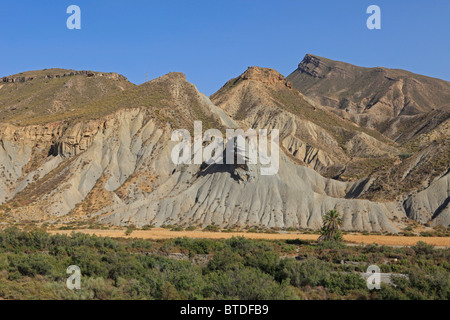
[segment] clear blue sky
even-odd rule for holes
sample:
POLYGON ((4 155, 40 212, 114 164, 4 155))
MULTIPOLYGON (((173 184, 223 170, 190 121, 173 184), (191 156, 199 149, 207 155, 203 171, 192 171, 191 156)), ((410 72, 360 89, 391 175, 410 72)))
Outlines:
POLYGON ((145 72, 148 72, 149 80, 172 71, 185 72, 188 80, 196 85, 201 92, 210 95, 220 88, 227 80, 240 74, 249 66, 272 67, 286 76, 295 69, 306 53, 313 54, 362 66, 380 66, 404 69, 450 81, 450 0, 420 1, 393 0, 387 1, 346 0, 340 1, 266 0, 186 0, 182 1, 118 0, 5 0, 0 2, 0 75, 4 76, 24 71, 56 67, 121 73, 134 83, 139 84, 145 81, 145 72), (366 26, 366 8, 373 3, 381 7, 382 14, 382 30, 368 30, 366 26), (82 13, 82 30, 70 30, 66 29, 67 7, 72 4, 80 6, 82 13))

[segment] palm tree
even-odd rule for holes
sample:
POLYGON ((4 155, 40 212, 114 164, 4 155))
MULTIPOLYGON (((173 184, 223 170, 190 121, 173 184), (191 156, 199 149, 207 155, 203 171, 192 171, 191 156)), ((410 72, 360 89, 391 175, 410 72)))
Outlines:
POLYGON ((338 214, 336 210, 331 210, 324 216, 323 221, 323 226, 321 230, 321 235, 318 240, 319 242, 322 241, 333 240, 338 241, 342 240, 342 238, 340 230, 339 230, 341 226, 343 221, 339 214, 338 214))

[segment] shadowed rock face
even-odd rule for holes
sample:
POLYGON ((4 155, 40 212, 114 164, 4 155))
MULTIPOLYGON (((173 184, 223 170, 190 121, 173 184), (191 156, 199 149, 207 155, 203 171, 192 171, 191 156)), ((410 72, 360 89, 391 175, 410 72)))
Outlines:
MULTIPOLYGON (((91 101, 73 113, 57 112, 51 116, 61 120, 43 123, 41 118, 27 118, 35 123, 19 126, 8 121, 0 123, 0 210, 6 222, 23 221, 72 223, 77 221, 106 223, 115 225, 178 224, 189 225, 250 226, 320 228, 323 214, 334 208, 343 214, 344 230, 397 232, 407 217, 422 222, 448 224, 448 172, 435 175, 422 176, 421 185, 414 184, 411 192, 398 194, 392 198, 385 197, 390 187, 417 180, 415 168, 430 167, 430 158, 448 165, 447 160, 439 158, 436 149, 445 145, 438 139, 448 133, 447 122, 441 123, 412 141, 417 149, 408 158, 401 160, 397 155, 404 150, 390 139, 335 115, 293 88, 283 76, 273 69, 251 67, 239 77, 231 80, 209 99, 198 91, 181 73, 172 73, 138 86, 134 85, 91 101), (210 128, 263 128, 280 130, 280 168, 277 175, 260 176, 260 165, 174 165, 171 160, 171 151, 176 142, 171 141, 172 131, 180 127, 192 131, 195 120, 203 121, 203 130, 210 128), (368 170, 365 161, 379 163, 368 170)), ((42 83, 42 92, 49 85, 57 93, 63 85, 57 77, 42 83)), ((7 101, 8 93, 0 89, 0 100, 7 101)), ((28 85, 24 82, 7 85, 28 85)))

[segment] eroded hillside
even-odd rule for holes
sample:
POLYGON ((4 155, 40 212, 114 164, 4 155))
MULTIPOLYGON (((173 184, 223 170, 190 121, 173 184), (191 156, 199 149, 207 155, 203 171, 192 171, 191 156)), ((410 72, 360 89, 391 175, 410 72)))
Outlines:
POLYGON ((240 76, 229 81, 210 99, 202 94, 180 73, 171 73, 138 86, 131 84, 121 75, 67 70, 42 71, 6 77, 0 88, 0 175, 0 214, 3 222, 98 223, 138 226, 172 224, 186 225, 255 226, 285 228, 320 228, 323 214, 334 208, 343 214, 345 230, 398 232, 410 218, 425 223, 448 225, 449 210, 448 205, 448 120, 433 124, 421 134, 416 134, 406 142, 396 141, 386 132, 339 115, 295 89, 294 85, 273 69, 251 67, 240 76), (203 129, 254 128, 279 129, 281 150, 279 172, 271 176, 259 175, 261 164, 232 165, 207 164, 175 165, 171 160, 171 149, 177 143, 170 140, 174 129, 187 129, 192 132, 194 121, 202 121, 203 129))

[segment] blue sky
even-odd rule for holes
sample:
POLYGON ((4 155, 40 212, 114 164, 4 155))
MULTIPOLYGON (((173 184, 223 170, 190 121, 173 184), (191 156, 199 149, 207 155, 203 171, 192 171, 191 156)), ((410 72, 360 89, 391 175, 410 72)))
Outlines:
POLYGON ((249 66, 272 67, 287 76, 295 69, 306 53, 313 54, 362 66, 380 66, 404 69, 450 81, 450 0, 421 1, 392 0, 388 1, 342 0, 295 1, 235 0, 160 1, 128 0, 26 0, 4 1, 0 2, 0 19, 2 26, 0 30, 0 75, 4 76, 24 71, 56 67, 121 73, 134 83, 139 84, 145 81, 145 72, 152 79, 172 71, 185 72, 188 80, 196 85, 200 91, 208 95, 214 93, 228 80, 239 75, 249 66), (74 4, 81 8, 81 30, 66 29, 67 7, 74 4), (381 8, 381 30, 368 30, 366 9, 373 3, 381 8))

